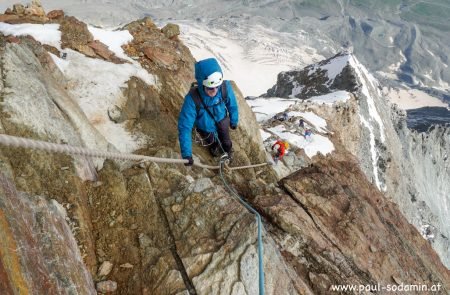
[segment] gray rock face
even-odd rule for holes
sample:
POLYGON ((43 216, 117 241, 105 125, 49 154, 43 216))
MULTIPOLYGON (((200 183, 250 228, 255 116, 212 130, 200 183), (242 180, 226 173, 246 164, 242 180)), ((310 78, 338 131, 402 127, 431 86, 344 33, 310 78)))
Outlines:
POLYGON ((396 125, 396 131, 402 144, 402 150, 396 151, 403 156, 405 160, 400 167, 404 172, 408 178, 406 184, 402 189, 401 194, 406 200, 401 208, 405 208, 405 215, 410 217, 411 221, 421 232, 424 237, 431 242, 433 246, 440 255, 445 265, 450 266, 450 258, 448 254, 450 249, 450 226, 448 222, 450 215, 450 210, 449 206, 450 202, 450 165, 448 157, 450 149, 450 129, 441 126, 433 127, 427 133, 420 133, 414 132, 406 128, 403 121, 396 125))
MULTIPOLYGON (((217 185, 203 192, 202 196, 195 191, 188 191, 176 198, 172 197, 166 198, 163 205, 176 243, 178 252, 186 268, 187 275, 192 279, 192 283, 198 294, 229 294, 238 290, 245 290, 244 294, 251 294, 258 293, 258 258, 256 246, 256 224, 254 216, 229 195, 222 186, 217 185)), ((288 278, 287 271, 272 238, 267 236, 264 243, 264 257, 266 268, 266 290, 268 294, 284 293, 293 288, 293 282, 288 278)))

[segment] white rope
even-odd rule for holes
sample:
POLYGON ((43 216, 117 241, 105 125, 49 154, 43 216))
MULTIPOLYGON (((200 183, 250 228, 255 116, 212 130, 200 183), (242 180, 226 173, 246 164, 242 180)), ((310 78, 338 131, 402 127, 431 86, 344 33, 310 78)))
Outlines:
POLYGON ((250 165, 246 166, 232 167, 228 168, 231 170, 238 170, 251 168, 262 167, 270 164, 266 163, 262 163, 260 164, 250 165))
MULTIPOLYGON (((102 152, 68 145, 58 144, 35 140, 18 137, 4 134, 0 134, 0 143, 8 146, 21 147, 53 152, 77 155, 81 155, 100 158, 105 158, 121 160, 143 161, 144 162, 149 161, 159 163, 165 163, 184 164, 188 163, 188 160, 182 159, 176 159, 152 157, 148 156, 131 154, 127 154, 112 152, 102 152)), ((194 165, 202 168, 213 169, 219 169, 221 166, 212 166, 194 162, 194 165)), ((250 166, 236 167, 231 168, 231 170, 243 169, 247 168, 258 167, 268 165, 264 163, 250 166)))
MULTIPOLYGON (((0 143, 4 144, 8 146, 21 147, 68 154, 77 155, 83 155, 92 157, 122 160, 145 161, 150 161, 158 163, 170 163, 183 164, 188 163, 188 160, 180 159, 174 159, 153 157, 141 155, 117 153, 115 152, 102 152, 68 145, 58 144, 41 141, 22 138, 3 134, 0 134, 0 143)), ((219 166, 209 166, 194 162, 194 165, 204 168, 213 169, 219 169, 219 166)))

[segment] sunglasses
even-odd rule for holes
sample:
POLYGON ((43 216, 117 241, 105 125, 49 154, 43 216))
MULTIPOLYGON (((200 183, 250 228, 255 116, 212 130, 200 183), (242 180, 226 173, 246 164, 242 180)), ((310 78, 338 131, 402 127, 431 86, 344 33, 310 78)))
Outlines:
POLYGON ((207 91, 211 91, 215 90, 219 88, 219 86, 215 87, 205 87, 206 92, 207 91))

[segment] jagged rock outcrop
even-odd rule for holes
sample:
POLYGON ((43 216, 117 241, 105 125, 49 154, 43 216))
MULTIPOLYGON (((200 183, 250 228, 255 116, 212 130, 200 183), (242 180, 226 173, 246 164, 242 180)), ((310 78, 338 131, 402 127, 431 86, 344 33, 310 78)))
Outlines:
MULTIPOLYGON (((11 253, 10 245, 29 244, 26 235, 8 234, 8 245, 0 244, 0 254, 9 253, 15 264, 0 263, 0 287, 14 288, 21 277, 34 278, 21 282, 26 291, 42 290, 42 285, 35 283, 34 277, 41 274, 50 278, 48 286, 57 293, 84 294, 93 292, 94 281, 98 290, 116 290, 118 294, 254 294, 258 292, 255 218, 230 194, 222 179, 262 213, 265 228, 264 257, 266 294, 299 294, 328 293, 333 283, 399 283, 441 283, 445 293, 450 289, 449 274, 436 257, 429 245, 414 228, 408 226, 397 210, 367 181, 349 155, 340 152, 340 162, 327 158, 277 184, 271 167, 230 172, 222 177, 216 171, 180 165, 93 160, 78 157, 0 146, 0 172, 9 177, 4 183, 14 184, 21 202, 39 210, 25 216, 9 204, 8 194, 0 190, 0 215, 2 232, 30 232, 34 229, 48 234, 33 238, 40 247, 33 257, 11 253), (75 257, 57 266, 48 253, 58 257, 75 257), (62 224, 61 207, 67 208, 66 224, 62 224), (113 265, 107 272, 98 270, 107 261, 113 265), (43 214, 56 211, 58 216, 43 214), (35 273, 40 266, 45 272, 35 273), (68 236, 61 242, 59 235, 68 236), (23 223, 11 222, 23 218, 23 223)), ((176 123, 183 98, 193 80, 194 60, 189 51, 177 38, 170 38, 154 25, 148 17, 125 26, 134 39, 122 48, 131 59, 126 63, 118 65, 97 55, 92 57, 70 50, 65 62, 49 53, 51 49, 28 37, 17 37, 17 43, 0 34, 0 132, 8 134, 106 151, 126 151, 130 148, 121 144, 129 137, 141 140, 131 152, 158 157, 179 158, 176 123), (104 80, 86 81, 87 72, 77 75, 69 70, 83 61, 98 67, 89 70, 112 79, 101 67, 119 66, 134 74, 117 87, 111 87, 99 96, 88 96, 99 90, 104 80), (94 109, 87 108, 83 96, 102 100, 94 109), (113 115, 105 103, 120 107, 113 115), (118 141, 111 130, 122 131, 118 141)), ((240 109, 240 127, 232 133, 235 155, 234 165, 265 162, 265 153, 255 116, 234 84, 240 109)), ((217 164, 204 148, 194 146, 195 159, 210 164, 217 164)))
POLYGON ((60 24, 61 38, 61 48, 71 48, 89 57, 99 57, 105 60, 117 63, 124 63, 126 61, 118 57, 104 44, 98 40, 94 40, 94 38, 88 29, 86 24, 78 20, 75 17, 67 16, 62 18, 58 17, 53 18, 55 21, 60 24))
POLYGON ((264 194, 258 195, 254 201, 272 224, 268 231, 274 236, 284 258, 297 276, 307 284, 315 294, 329 294, 331 284, 340 284, 344 281, 349 284, 375 285, 379 283, 385 285, 403 282, 423 282, 429 286, 443 282, 448 282, 450 273, 441 263, 427 241, 422 238, 417 231, 400 213, 396 205, 386 200, 376 187, 369 183, 356 162, 350 155, 340 155, 346 158, 342 161, 336 161, 330 158, 321 158, 310 167, 301 170, 282 180, 283 193, 276 193, 269 190, 264 194))
POLYGON ((40 0, 32 0, 31 3, 25 6, 21 4, 17 4, 13 5, 12 9, 8 8, 3 15, 0 15, 0 22, 17 23, 25 23, 23 22, 32 23, 44 23, 49 20, 46 16, 40 0))
POLYGON ((419 134, 406 128, 406 114, 388 102, 381 94, 379 84, 353 56, 343 53, 325 61, 307 67, 301 71, 280 73, 278 83, 269 91, 271 95, 277 94, 287 98, 294 96, 307 99, 312 95, 321 95, 338 90, 350 91, 352 99, 344 103, 336 104, 332 107, 323 107, 305 102, 310 109, 327 119, 331 131, 335 133, 340 143, 335 142, 339 148, 340 144, 358 158, 362 169, 369 179, 397 203, 400 209, 410 222, 429 239, 445 264, 449 266, 450 230, 448 222, 450 211, 447 205, 450 201, 450 172, 447 156, 450 151, 450 140, 448 128, 435 128, 427 134, 419 134))
POLYGON ((357 91, 358 87, 358 83, 351 66, 346 64, 348 59, 346 54, 339 54, 328 59, 322 61, 316 64, 310 65, 299 71, 297 70, 282 72, 278 74, 277 83, 263 96, 272 97, 294 97, 304 99, 333 92, 337 90, 343 90, 351 92, 357 91))
POLYGON ((51 20, 54 20, 59 19, 63 17, 64 17, 64 11, 62 10, 53 10, 47 13, 47 17, 51 20))

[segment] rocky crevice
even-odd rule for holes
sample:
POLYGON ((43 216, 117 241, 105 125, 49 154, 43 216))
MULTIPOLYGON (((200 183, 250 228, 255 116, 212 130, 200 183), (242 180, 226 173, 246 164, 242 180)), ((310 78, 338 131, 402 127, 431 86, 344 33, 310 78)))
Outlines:
POLYGON ((315 227, 319 232, 345 259, 347 263, 352 269, 353 273, 357 274, 360 279, 362 279, 362 283, 365 284, 376 285, 377 283, 370 275, 369 273, 359 268, 353 260, 346 256, 338 244, 330 238, 319 223, 314 216, 310 211, 306 205, 293 195, 293 192, 295 195, 295 190, 287 184, 286 183, 283 187, 288 196, 305 211, 305 213, 309 216, 315 227))
MULTIPOLYGON (((6 76, 4 64, 4 55, 5 47, 6 43, 4 39, 4 37, 0 32, 0 106, 2 102, 3 104, 4 98, 5 93, 6 95, 6 86, 7 88, 6 80, 6 76)), ((0 119, 0 123, 1 122, 3 118, 3 114, 0 119)), ((2 108, 0 108, 0 112, 2 112, 2 108)))
MULTIPOLYGON (((177 267, 180 272, 183 279, 185 285, 190 295, 197 295, 194 284, 192 282, 189 276, 181 258, 177 250, 177 247, 175 241, 175 237, 171 229, 167 216, 160 200, 157 197, 156 199, 158 206, 159 215, 161 215, 162 219, 162 224, 165 230, 169 237, 168 241, 169 245, 168 247, 170 250, 176 263, 177 267)), ((147 172, 148 179, 151 179, 153 177, 147 172)))

